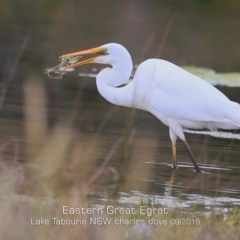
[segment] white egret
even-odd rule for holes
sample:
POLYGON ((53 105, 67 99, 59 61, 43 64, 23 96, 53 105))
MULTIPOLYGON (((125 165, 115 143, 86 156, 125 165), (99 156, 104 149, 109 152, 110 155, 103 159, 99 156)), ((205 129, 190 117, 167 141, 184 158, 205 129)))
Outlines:
POLYGON ((131 56, 127 50, 121 45, 114 43, 110 43, 88 50, 67 54, 60 58, 75 57, 87 54, 99 54, 90 59, 76 63, 60 70, 64 71, 69 68, 80 66, 84 64, 93 63, 107 64, 112 66, 104 68, 97 76, 96 81, 98 90, 103 97, 110 102, 120 106, 131 107, 148 111, 154 115, 162 122, 169 127, 169 132, 172 143, 173 169, 177 169, 176 144, 177 136, 181 139, 192 162, 197 172, 201 171, 192 153, 184 135, 183 129, 199 129, 206 128, 211 130, 220 128, 223 129, 240 129, 240 106, 238 103, 231 101, 222 93, 210 84, 196 76, 167 61, 159 59, 149 59, 140 64, 136 71, 133 80, 129 82, 129 78, 133 68, 131 56), (122 87, 117 87, 123 84, 127 84, 122 87))

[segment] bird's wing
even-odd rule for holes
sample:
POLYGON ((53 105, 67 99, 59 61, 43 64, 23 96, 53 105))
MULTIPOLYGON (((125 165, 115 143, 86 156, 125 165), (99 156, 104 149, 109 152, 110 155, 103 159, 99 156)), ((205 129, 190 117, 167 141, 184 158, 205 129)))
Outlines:
POLYGON ((152 92, 149 97, 149 105, 166 117, 191 121, 217 121, 227 119, 227 117, 224 109, 231 105, 231 101, 217 89, 205 81, 186 71, 172 64, 167 62, 167 65, 163 70, 163 64, 161 63, 159 67, 155 67, 155 71, 152 75, 153 79, 151 87, 152 92))

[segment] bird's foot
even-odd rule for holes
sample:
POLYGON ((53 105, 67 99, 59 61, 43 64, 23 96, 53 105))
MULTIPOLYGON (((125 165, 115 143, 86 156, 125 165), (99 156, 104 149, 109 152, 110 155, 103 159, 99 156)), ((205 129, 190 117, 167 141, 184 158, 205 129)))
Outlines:
POLYGON ((195 168, 194 172, 199 173, 203 173, 203 172, 199 167, 195 167, 195 168))

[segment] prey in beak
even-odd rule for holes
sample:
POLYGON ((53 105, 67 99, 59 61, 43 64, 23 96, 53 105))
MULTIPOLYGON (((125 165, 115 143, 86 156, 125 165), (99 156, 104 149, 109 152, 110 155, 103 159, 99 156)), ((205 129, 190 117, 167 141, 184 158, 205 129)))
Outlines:
POLYGON ((100 56, 107 55, 108 55, 108 50, 107 48, 99 47, 98 48, 94 48, 87 50, 71 53, 63 55, 59 57, 61 62, 60 63, 60 64, 50 69, 46 70, 46 72, 50 78, 57 79, 55 78, 59 79, 63 77, 67 70, 73 68, 86 64, 94 62, 94 60, 100 56), (82 56, 83 55, 87 55, 89 54, 96 54, 98 55, 94 57, 86 60, 80 61, 79 60, 82 56), (53 72, 58 75, 55 76, 52 76, 52 72, 53 72))

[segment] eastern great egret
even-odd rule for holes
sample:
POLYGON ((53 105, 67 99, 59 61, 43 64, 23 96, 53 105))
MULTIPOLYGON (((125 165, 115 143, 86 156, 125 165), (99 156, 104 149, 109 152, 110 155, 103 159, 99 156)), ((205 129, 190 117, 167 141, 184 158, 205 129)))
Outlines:
POLYGON ((173 169, 177 169, 176 144, 177 136, 181 139, 192 162, 197 172, 201 171, 187 142, 184 135, 183 129, 198 129, 207 128, 211 130, 219 128, 224 129, 240 129, 240 106, 238 103, 231 101, 222 93, 210 84, 196 76, 167 61, 159 59, 149 59, 140 64, 132 81, 128 82, 133 66, 131 57, 128 51, 121 45, 114 43, 110 43, 88 50, 67 54, 60 57, 62 58, 75 57, 87 54, 98 54, 97 56, 61 69, 63 71, 69 68, 76 67, 90 63, 110 64, 113 67, 107 67, 98 74, 96 80, 98 90, 103 97, 110 102, 119 106, 132 107, 148 111, 154 115, 162 122, 169 127, 169 132, 172 143, 173 169), (122 87, 117 87, 123 84, 127 84, 122 87))

